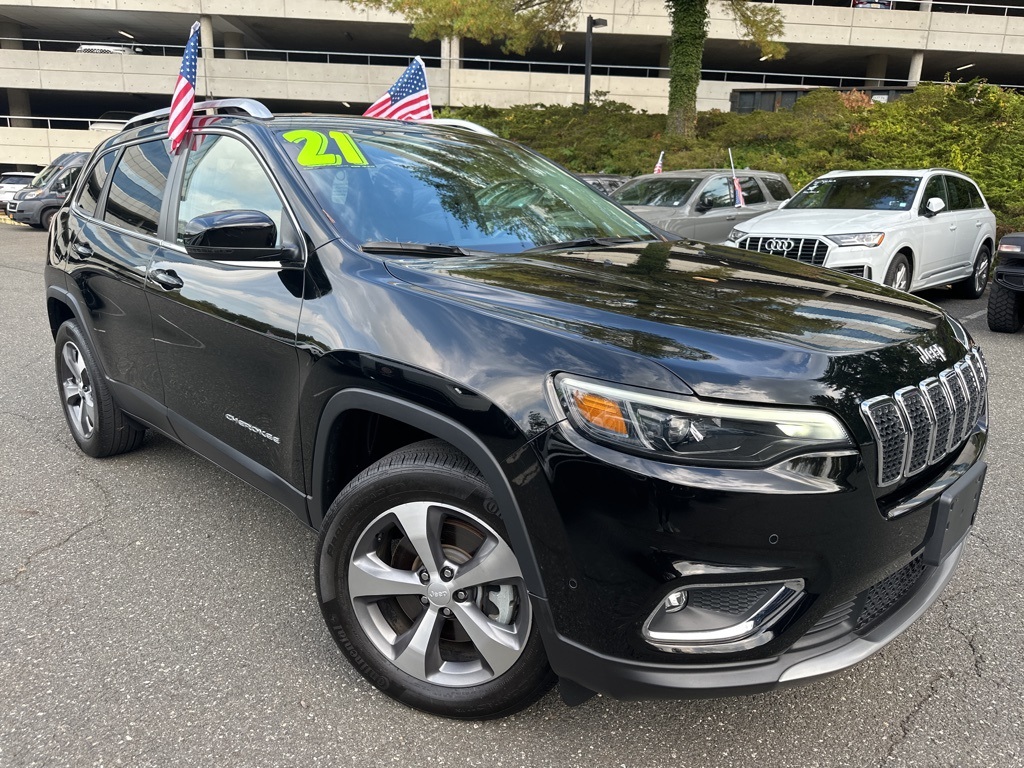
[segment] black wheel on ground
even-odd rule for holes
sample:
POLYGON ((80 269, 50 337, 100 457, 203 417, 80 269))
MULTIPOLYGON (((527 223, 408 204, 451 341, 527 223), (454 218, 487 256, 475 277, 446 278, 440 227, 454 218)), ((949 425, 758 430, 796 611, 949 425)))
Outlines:
POLYGON ((58 209, 56 208, 50 208, 45 210, 41 214, 39 228, 49 230, 50 224, 58 209))
POLYGON ((909 259, 903 254, 898 252, 893 259, 888 269, 884 280, 884 284, 902 291, 908 291, 911 283, 911 269, 909 259))
POLYGON ((55 338, 55 358, 57 381, 65 416, 73 437, 83 452, 97 458, 120 454, 137 448, 144 439, 146 429, 122 412, 113 400, 82 331, 74 320, 68 320, 61 325, 55 338))
POLYGON ((989 329, 994 332, 1013 333, 1019 330, 1024 322, 1021 310, 1021 301, 1018 293, 996 282, 993 282, 989 296, 987 308, 987 320, 989 329))
POLYGON ((390 697, 431 714, 462 719, 488 719, 520 711, 544 694, 555 681, 546 659, 518 559, 507 542, 507 535, 489 487, 469 458, 441 440, 428 440, 399 449, 363 471, 335 499, 324 521, 316 554, 316 589, 325 620, 338 645, 360 673, 390 697))
POLYGON ((982 245, 976 257, 971 274, 967 279, 954 284, 954 290, 959 297, 970 299, 977 299, 983 294, 988 281, 991 257, 990 251, 987 245, 982 245))

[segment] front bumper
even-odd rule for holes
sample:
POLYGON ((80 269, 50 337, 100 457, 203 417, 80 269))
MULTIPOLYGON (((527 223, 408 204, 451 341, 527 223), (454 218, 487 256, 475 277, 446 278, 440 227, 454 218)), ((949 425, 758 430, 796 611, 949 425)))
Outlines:
MULTIPOLYGON (((936 601, 953 574, 975 515, 987 465, 982 460, 988 431, 980 424, 940 474, 875 502, 867 491, 865 467, 856 459, 841 459, 833 490, 822 487, 817 493, 777 484, 772 491, 737 488, 733 478, 717 477, 731 489, 705 492, 693 488, 682 501, 672 501, 654 478, 636 481, 652 491, 647 513, 657 515, 656 529, 643 536, 639 524, 647 517, 641 509, 613 496, 614 480, 605 466, 601 495, 614 498, 590 500, 570 515, 587 525, 568 529, 577 553, 585 549, 593 568, 583 567, 581 584, 571 580, 569 595, 549 588, 547 599, 533 598, 549 661, 568 689, 567 701, 584 699, 580 692, 597 692, 624 699, 697 698, 753 693, 818 678, 852 667, 890 643, 936 601), (701 589, 718 582, 722 573, 733 588, 757 581, 799 584, 802 591, 761 641, 735 645, 721 653, 691 645, 674 649, 643 639, 644 620, 672 591, 701 589)), ((558 452, 565 457, 572 451, 563 444, 558 452)), ((643 467, 635 466, 631 475, 639 478, 643 467)))
POLYGON ((41 203, 36 200, 15 200, 7 204, 7 212, 9 217, 16 222, 20 223, 33 224, 39 223, 40 219, 40 215, 41 203))
POLYGON ((899 636, 937 600, 952 577, 966 544, 961 540, 938 566, 924 566, 927 570, 915 584, 900 607, 863 634, 845 634, 824 644, 801 649, 797 647, 781 655, 765 660, 701 666, 680 666, 632 661, 601 654, 563 637, 545 644, 549 660, 556 674, 588 690, 622 699, 697 698, 757 693, 788 685, 811 681, 852 667, 879 651, 899 636))

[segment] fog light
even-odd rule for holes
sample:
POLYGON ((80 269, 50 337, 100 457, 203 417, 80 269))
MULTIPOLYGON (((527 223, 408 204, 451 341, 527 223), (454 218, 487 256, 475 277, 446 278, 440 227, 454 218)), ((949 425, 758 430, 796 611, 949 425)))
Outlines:
POLYGON ((684 589, 679 589, 669 594, 663 601, 663 609, 665 613, 675 613, 685 608, 687 601, 687 591, 684 589))

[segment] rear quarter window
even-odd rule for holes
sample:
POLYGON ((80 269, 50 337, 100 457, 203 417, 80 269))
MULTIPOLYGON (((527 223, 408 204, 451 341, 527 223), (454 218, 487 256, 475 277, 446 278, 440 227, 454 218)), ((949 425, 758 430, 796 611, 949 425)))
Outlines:
POLYGON ((767 190, 773 199, 777 201, 782 201, 790 198, 792 194, 785 184, 781 179, 774 177, 762 177, 761 180, 767 190))
POLYGON ((102 156, 93 167, 88 177, 82 186, 75 204, 81 213, 91 217, 95 216, 100 195, 117 153, 112 151, 102 156))

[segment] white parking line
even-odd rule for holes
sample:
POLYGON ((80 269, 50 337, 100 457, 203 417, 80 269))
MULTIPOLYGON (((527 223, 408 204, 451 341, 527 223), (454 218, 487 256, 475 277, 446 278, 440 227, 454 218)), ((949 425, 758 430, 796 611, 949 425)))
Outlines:
POLYGON ((961 318, 962 321, 966 321, 976 319, 983 316, 987 314, 987 310, 980 310, 976 312, 961 318))

